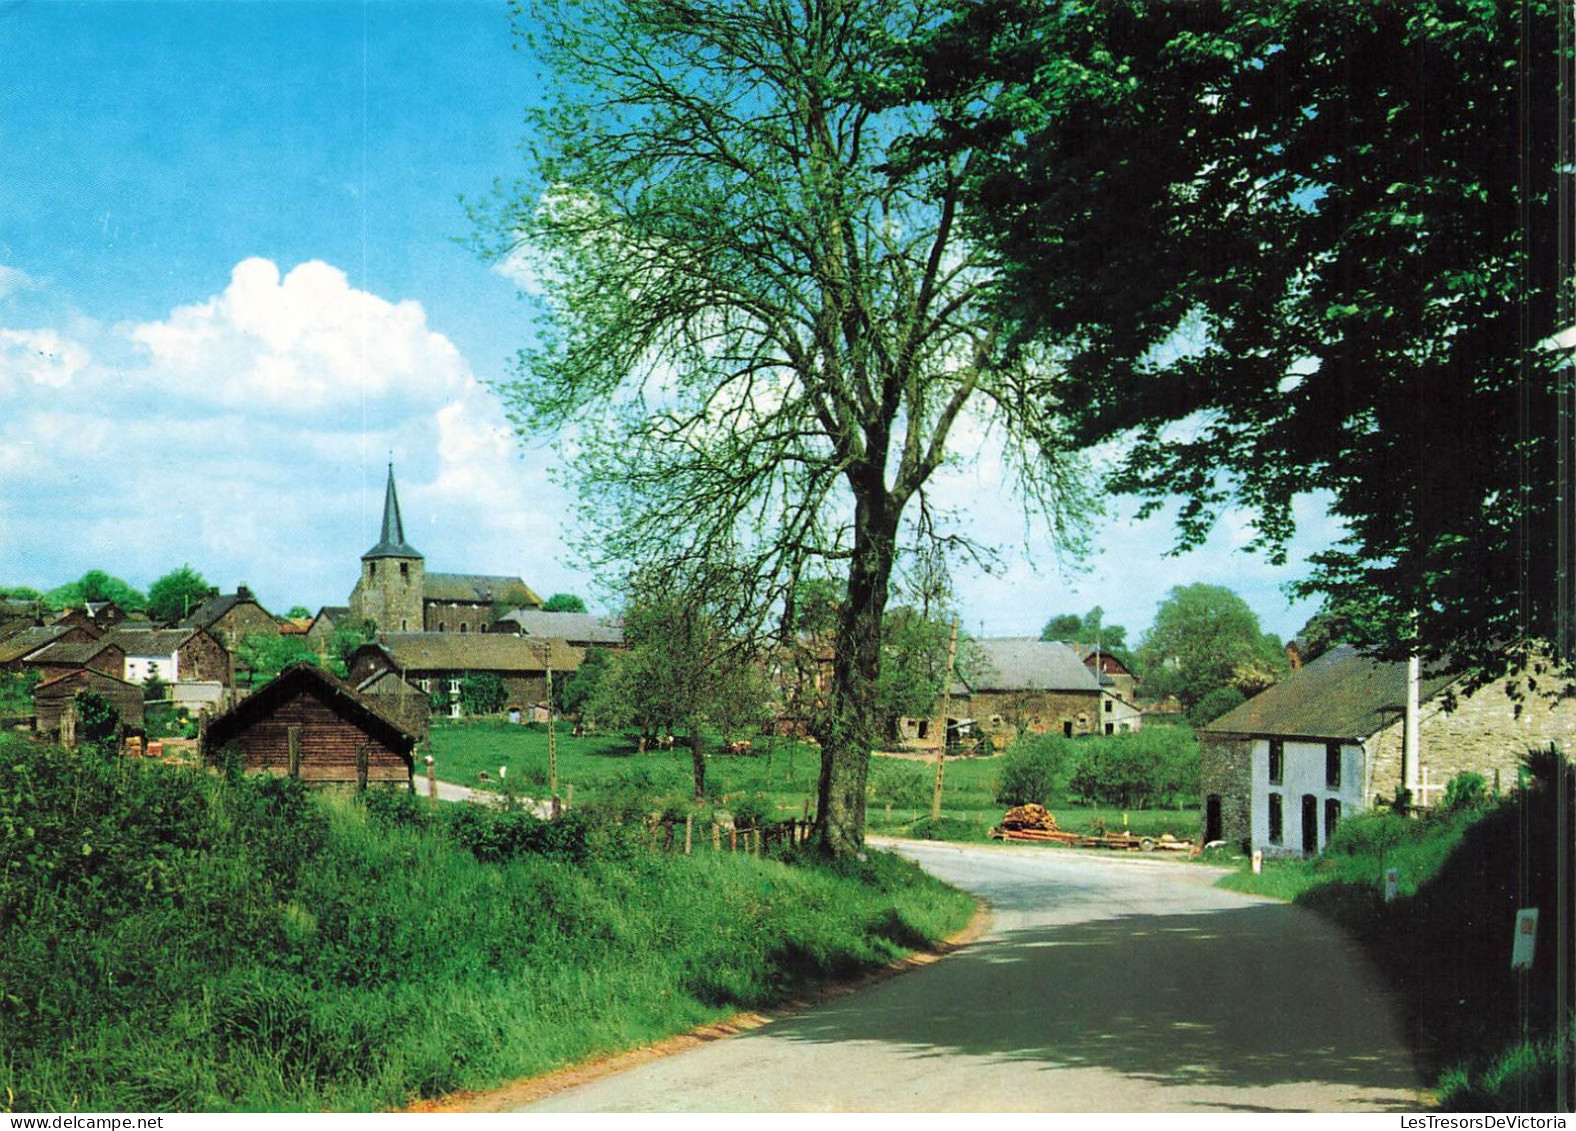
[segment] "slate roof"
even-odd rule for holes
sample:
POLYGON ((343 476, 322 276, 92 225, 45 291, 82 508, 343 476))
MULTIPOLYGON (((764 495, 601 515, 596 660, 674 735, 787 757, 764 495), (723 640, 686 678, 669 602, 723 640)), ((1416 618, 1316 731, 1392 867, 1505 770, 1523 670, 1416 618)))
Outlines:
POLYGON ((427 572, 424 576, 423 591, 424 600, 487 604, 502 600, 520 604, 541 604, 540 598, 518 577, 427 572))
POLYGON ((109 647, 118 646, 107 637, 83 642, 57 642, 46 645, 26 658, 28 663, 58 665, 85 665, 109 647))
MULTIPOLYGON (((1404 661, 1381 662, 1369 658, 1350 645, 1337 645, 1268 689, 1209 723, 1201 733, 1222 736, 1263 736, 1325 740, 1362 741, 1396 721, 1405 710, 1407 665, 1404 661)), ((1419 698, 1425 704, 1457 680, 1455 675, 1430 675, 1425 671, 1419 698)))
POLYGON ((256 605, 261 611, 262 607, 250 590, 240 590, 231 594, 214 594, 190 611, 187 616, 177 623, 179 627, 209 629, 237 606, 245 604, 256 605))
POLYGON ((980 639, 973 642, 974 670, 964 677, 972 692, 1041 691, 1065 691, 1098 692, 1100 685, 1098 680, 1073 649, 1065 643, 1044 641, 1030 637, 980 639))
POLYGON ((424 556, 406 542, 398 502, 393 471, 390 463, 388 471, 380 541, 362 556, 363 560, 386 558, 407 558, 420 559, 424 556))
POLYGON ((140 629, 118 628, 110 632, 105 638, 123 649, 128 656, 144 657, 151 656, 172 656, 201 630, 193 627, 163 629, 140 629))
POLYGON ((514 631, 524 636, 558 639, 601 645, 621 645, 624 640, 622 619, 585 613, 547 612, 541 610, 517 608, 499 618, 491 631, 514 631))
POLYGON ((403 672, 446 671, 543 672, 543 646, 547 646, 555 670, 571 670, 580 666, 580 652, 560 640, 547 640, 494 633, 395 633, 379 634, 376 645, 362 645, 379 647, 403 672))
POLYGON ((0 641, 0 664, 15 661, 56 641, 60 637, 77 629, 74 625, 50 625, 46 626, 28 628, 0 641))
POLYGON ((262 718, 302 687, 314 688, 320 693, 345 705, 351 714, 366 726, 369 733, 377 732, 396 749, 402 749, 408 757, 418 739, 405 726, 370 699, 360 695, 347 683, 310 663, 300 662, 286 667, 275 679, 254 691, 228 711, 211 720, 204 732, 204 750, 217 749, 241 731, 251 722, 262 718))

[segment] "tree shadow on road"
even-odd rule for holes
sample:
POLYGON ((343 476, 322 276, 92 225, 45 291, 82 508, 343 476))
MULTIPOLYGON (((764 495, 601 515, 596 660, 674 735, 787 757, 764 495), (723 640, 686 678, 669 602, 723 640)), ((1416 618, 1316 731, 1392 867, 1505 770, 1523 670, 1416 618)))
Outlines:
MULTIPOLYGON (((1391 1000, 1357 943, 1315 914, 1288 905, 1258 904, 1186 915, 1135 915, 1004 932, 912 974, 772 1025, 773 1037, 816 1042, 879 1042, 909 1046, 914 1056, 971 1055, 1041 1062, 1045 1068, 1103 1068, 1163 1085, 1204 1085, 1243 1088, 1310 1082, 1415 1095, 1422 1085, 1404 1043, 1391 1000)), ((1398 1095, 1393 1110, 1415 1109, 1415 1101, 1398 1095)))

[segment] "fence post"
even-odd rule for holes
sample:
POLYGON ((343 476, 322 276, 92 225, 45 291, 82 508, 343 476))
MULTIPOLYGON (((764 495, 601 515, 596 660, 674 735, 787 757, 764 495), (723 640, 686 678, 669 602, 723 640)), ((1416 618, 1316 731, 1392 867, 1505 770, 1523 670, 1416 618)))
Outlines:
POLYGON ((729 831, 729 849, 731 855, 737 852, 737 826, 730 826, 729 831))
POLYGON ((429 808, 437 808, 438 792, 435 774, 435 760, 430 754, 425 756, 425 760, 427 776, 429 808))
POLYGON ((684 855, 689 856, 692 850, 693 814, 687 814, 685 818, 685 826, 684 855))
POLYGON ((712 836, 713 853, 720 853, 720 827, 717 822, 713 821, 711 826, 712 836))

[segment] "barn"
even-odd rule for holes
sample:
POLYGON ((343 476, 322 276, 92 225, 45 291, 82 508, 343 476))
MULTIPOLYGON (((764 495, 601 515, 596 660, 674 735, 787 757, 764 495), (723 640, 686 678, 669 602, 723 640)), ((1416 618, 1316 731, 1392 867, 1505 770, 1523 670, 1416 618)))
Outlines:
POLYGON ((297 663, 205 726, 202 742, 204 759, 211 764, 222 764, 227 747, 237 752, 243 772, 292 776, 311 783, 352 785, 363 789, 371 785, 414 787, 414 735, 384 710, 335 677, 310 664, 297 663))

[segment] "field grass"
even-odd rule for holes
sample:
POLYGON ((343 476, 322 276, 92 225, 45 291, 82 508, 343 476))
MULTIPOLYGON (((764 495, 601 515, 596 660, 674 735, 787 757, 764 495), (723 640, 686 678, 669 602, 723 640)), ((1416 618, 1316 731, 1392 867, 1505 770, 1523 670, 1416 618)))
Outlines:
MULTIPOLYGON (((819 771, 819 750, 813 744, 785 739, 754 739, 750 755, 722 754, 720 741, 708 735, 707 776, 709 804, 694 809, 692 757, 688 747, 639 753, 637 743, 623 735, 570 736, 568 727, 560 725, 556 740, 560 797, 572 787, 576 805, 640 797, 651 810, 696 811, 704 820, 744 798, 758 799, 781 820, 813 809, 819 771)), ((984 842, 1007 808, 995 800, 1004 757, 952 758, 945 765, 941 824, 931 824, 929 817, 935 770, 933 760, 877 755, 870 766, 867 819, 870 832, 887 835, 984 842)), ((547 795, 548 757, 546 728, 479 720, 458 722, 434 721, 429 742, 436 775, 443 781, 496 790, 500 768, 528 797, 547 795)), ((1060 826, 1074 831, 1121 830, 1156 836, 1168 831, 1180 839, 1194 839, 1200 826, 1197 808, 1131 810, 1063 804, 1051 806, 1060 826)))
POLYGON ((549 825, 512 811, 455 804, 432 811, 410 795, 313 793, 288 780, 227 780, 200 772, 73 753, 0 738, 0 877, 0 1096, 11 1111, 382 1110, 462 1088, 482 1088, 645 1043, 742 1009, 764 1006, 815 982, 868 969, 961 928, 973 902, 885 853, 837 867, 740 855, 652 855, 634 826, 595 821, 589 811, 549 825))

